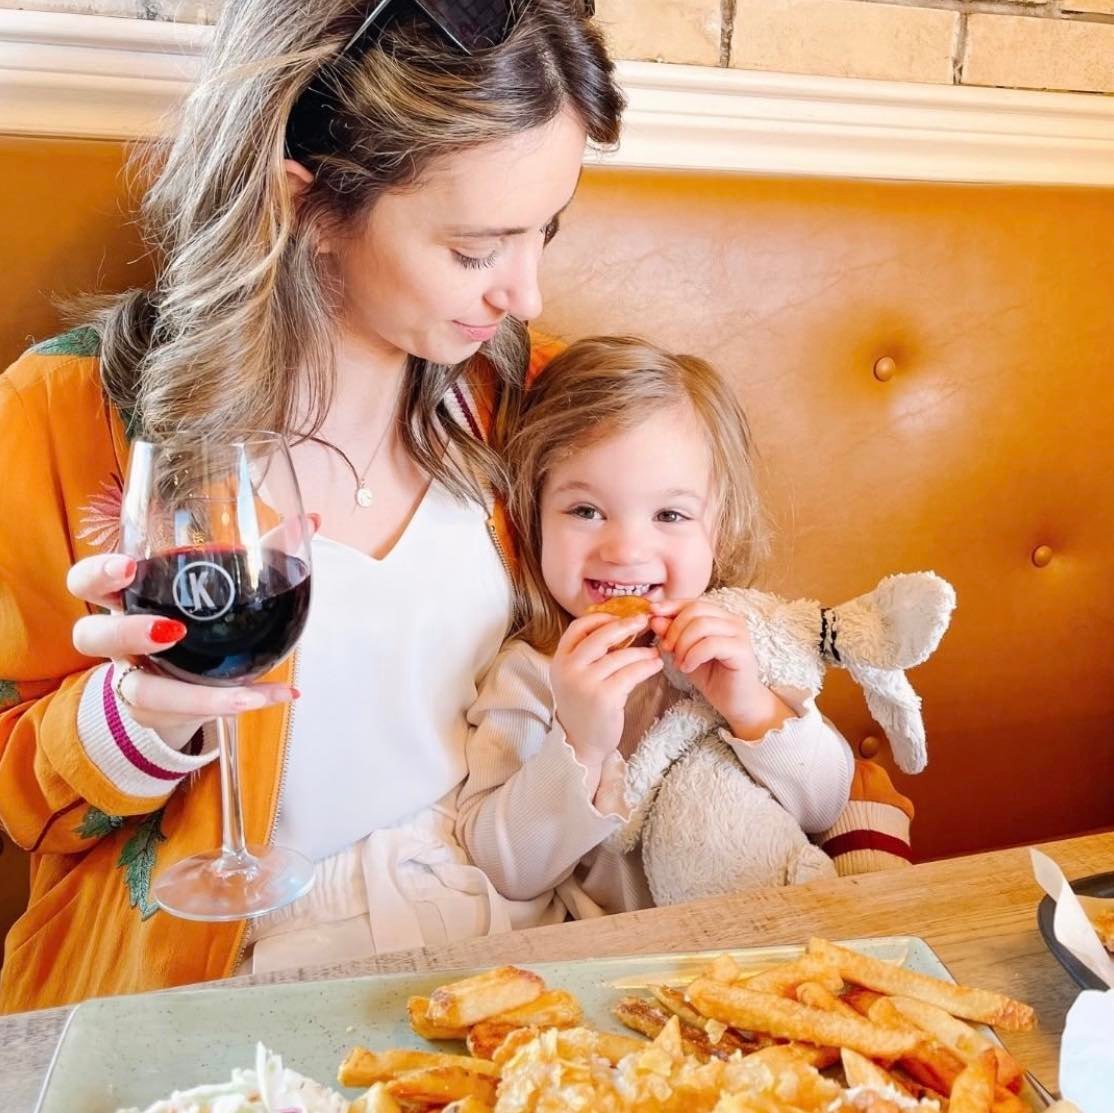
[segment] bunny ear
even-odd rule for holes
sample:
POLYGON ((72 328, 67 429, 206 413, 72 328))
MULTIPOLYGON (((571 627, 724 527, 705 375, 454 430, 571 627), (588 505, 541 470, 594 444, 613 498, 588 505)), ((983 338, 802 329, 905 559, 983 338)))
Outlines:
POLYGON ((884 669, 848 662, 847 669, 864 691, 870 713, 883 729, 889 741, 896 764, 904 773, 913 774, 921 772, 927 764, 927 753, 920 698, 913 689, 904 673, 897 669, 884 669))
POLYGON ((883 669, 906 669, 922 663, 934 651, 947 628, 955 602, 955 590, 942 578, 928 572, 887 576, 870 592, 822 613, 831 656, 841 664, 855 662, 883 669))

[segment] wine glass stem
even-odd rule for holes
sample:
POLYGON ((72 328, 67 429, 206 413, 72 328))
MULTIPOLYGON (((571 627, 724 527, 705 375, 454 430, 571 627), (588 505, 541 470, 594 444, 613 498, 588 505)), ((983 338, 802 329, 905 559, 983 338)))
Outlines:
POLYGON ((222 807, 222 855, 221 868, 227 871, 249 869, 253 859, 246 850, 239 777, 237 717, 233 716, 217 717, 216 724, 219 747, 222 807))

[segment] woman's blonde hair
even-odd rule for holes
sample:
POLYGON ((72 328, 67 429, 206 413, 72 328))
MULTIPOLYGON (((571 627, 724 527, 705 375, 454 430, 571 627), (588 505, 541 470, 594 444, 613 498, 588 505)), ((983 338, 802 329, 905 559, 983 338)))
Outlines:
MULTIPOLYGON (((368 12, 368 0, 227 0, 200 81, 187 100, 176 136, 156 152, 155 179, 142 204, 143 224, 160 263, 154 290, 133 290, 98 304, 91 317, 101 336, 102 375, 109 398, 148 436, 191 438, 262 426, 306 436, 318 432, 329 409, 334 385, 332 338, 339 292, 325 256, 314 250, 321 233, 353 227, 384 192, 414 185, 434 160, 547 123, 566 109, 574 112, 595 144, 615 144, 623 102, 599 31, 580 13, 579 0, 530 0, 504 44, 467 54, 456 48, 419 14, 392 22, 369 50, 344 50, 368 12), (326 86, 324 133, 336 139, 318 154, 298 152, 315 179, 295 207, 286 182, 287 130, 292 111, 326 86)), ((401 405, 401 432, 408 450, 421 467, 462 495, 479 493, 476 480, 499 481, 502 472, 495 454, 447 419, 443 399, 469 365, 443 366, 410 356, 401 405), (461 468, 445 450, 446 435, 465 458, 461 468)), ((502 396, 520 391, 529 356, 525 325, 510 320, 484 349, 502 396)))
POLYGON ((747 419, 735 394, 714 367, 698 357, 668 352, 641 339, 626 337, 595 337, 579 341, 554 358, 527 393, 505 450, 511 478, 510 511, 520 546, 518 635, 543 652, 552 652, 570 620, 545 586, 541 570, 541 503, 546 481, 555 465, 603 439, 628 430, 654 414, 675 407, 689 408, 707 434, 717 511, 712 587, 748 584, 766 551, 766 532, 758 498, 754 464, 755 452, 747 419))

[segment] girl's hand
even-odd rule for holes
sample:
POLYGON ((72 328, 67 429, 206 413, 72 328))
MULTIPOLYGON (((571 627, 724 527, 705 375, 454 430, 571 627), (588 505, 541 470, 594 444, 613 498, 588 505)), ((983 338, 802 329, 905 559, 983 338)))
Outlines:
POLYGON ((735 737, 751 741, 759 739, 793 715, 793 711, 760 681, 757 664, 746 621, 708 600, 672 601, 654 604, 651 627, 659 639, 661 652, 672 652, 677 668, 724 718, 735 737))
MULTIPOLYGON (((67 588, 75 597, 112 613, 83 616, 74 624, 73 646, 83 655, 113 660, 118 675, 134 658, 159 653, 185 637, 186 626, 170 618, 122 614, 121 592, 132 582, 136 569, 135 560, 120 554, 90 556, 73 565, 67 577, 67 588)), ((206 722, 218 717, 295 699, 294 689, 281 684, 255 684, 227 689, 187 683, 141 670, 132 670, 120 683, 119 693, 124 697, 131 715, 139 725, 155 730, 169 746, 180 750, 206 722)))
POLYGON ((556 715, 578 759, 592 770, 598 770, 608 756, 617 750, 622 737, 626 701, 635 687, 661 670, 662 660, 656 647, 615 648, 648 628, 647 615, 621 620, 607 614, 594 613, 574 620, 559 642, 551 667, 550 678, 555 700, 556 715))

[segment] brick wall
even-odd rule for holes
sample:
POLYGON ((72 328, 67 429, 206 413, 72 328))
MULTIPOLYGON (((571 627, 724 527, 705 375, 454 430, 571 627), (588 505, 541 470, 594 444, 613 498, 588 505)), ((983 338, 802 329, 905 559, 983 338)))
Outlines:
MULTIPOLYGON (((597 11, 618 57, 783 72, 920 82, 1114 93, 1114 0, 597 0, 597 11)), ((221 0, 0 0, 0 7, 87 12, 133 17, 211 22, 221 0)))

